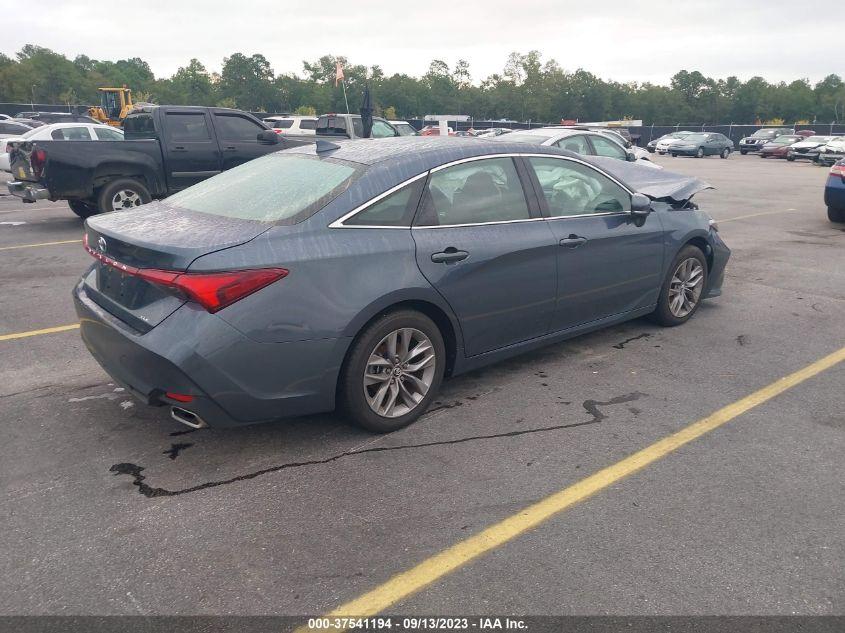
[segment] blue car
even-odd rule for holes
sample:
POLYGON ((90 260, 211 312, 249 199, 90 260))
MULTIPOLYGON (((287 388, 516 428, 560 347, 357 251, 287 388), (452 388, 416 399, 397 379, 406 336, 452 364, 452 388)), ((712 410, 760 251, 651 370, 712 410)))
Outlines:
POLYGON ((590 159, 556 148, 476 139, 407 137, 318 143, 269 154, 136 210, 95 216, 86 221, 85 246, 95 260, 73 291, 84 343, 106 372, 149 405, 168 406, 174 419, 193 427, 242 425, 340 408, 352 420, 372 431, 388 432, 414 422, 435 398, 442 379, 554 342, 647 314, 667 327, 687 322, 705 298, 719 296, 729 252, 711 219, 689 200, 706 182, 611 159, 590 159))
POLYGON ((824 200, 827 207, 828 217, 831 222, 845 222, 845 159, 838 161, 831 167, 825 189, 824 200))

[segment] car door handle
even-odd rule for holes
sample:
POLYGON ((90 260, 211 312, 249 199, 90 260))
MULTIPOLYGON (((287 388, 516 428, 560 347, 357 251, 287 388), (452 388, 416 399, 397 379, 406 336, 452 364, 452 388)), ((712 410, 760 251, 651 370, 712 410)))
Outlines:
POLYGON ((224 151, 236 151, 237 148, 234 146, 226 146, 224 149, 224 151))
POLYGON ((469 253, 466 251, 459 250, 453 247, 447 247, 444 251, 435 253, 431 255, 431 261, 434 263, 447 263, 445 264, 453 263, 464 260, 468 257, 469 253))
POLYGON ((564 247, 571 248, 576 248, 582 245, 588 241, 587 238, 572 234, 565 238, 560 240, 559 244, 564 247))
POLYGON ((177 152, 185 152, 188 150, 183 146, 175 146, 171 148, 172 151, 177 152))

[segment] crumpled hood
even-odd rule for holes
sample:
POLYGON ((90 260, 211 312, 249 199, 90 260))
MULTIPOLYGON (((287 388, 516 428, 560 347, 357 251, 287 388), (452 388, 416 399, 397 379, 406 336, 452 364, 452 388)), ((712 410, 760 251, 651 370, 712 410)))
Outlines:
POLYGON ((671 172, 667 170, 658 170, 608 157, 591 157, 591 161, 616 178, 633 191, 644 194, 652 200, 679 203, 690 200, 695 194, 703 190, 715 187, 700 179, 671 172))

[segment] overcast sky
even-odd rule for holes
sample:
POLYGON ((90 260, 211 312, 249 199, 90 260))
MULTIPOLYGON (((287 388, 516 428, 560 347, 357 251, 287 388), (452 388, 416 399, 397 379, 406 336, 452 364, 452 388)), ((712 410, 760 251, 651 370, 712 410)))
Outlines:
POLYGON ((805 77, 814 82, 828 74, 844 72, 841 55, 835 52, 845 33, 845 14, 829 1, 743 0, 506 0, 432 0, 404 3, 364 0, 301 2, 254 0, 152 0, 104 5, 76 0, 39 0, 37 10, 18 11, 12 0, 0 0, 3 27, 0 50, 11 56, 28 42, 47 47, 72 58, 81 53, 97 59, 144 58, 158 77, 169 76, 195 56, 211 71, 219 71, 224 57, 236 52, 265 54, 276 73, 302 73, 302 60, 312 60, 324 54, 344 55, 353 63, 381 66, 386 73, 424 74, 432 58, 444 59, 451 67, 458 58, 468 59, 474 83, 502 69, 510 51, 540 50, 544 60, 554 57, 566 71, 581 67, 609 80, 666 83, 678 69, 697 70, 714 77, 760 75, 774 82, 805 77))

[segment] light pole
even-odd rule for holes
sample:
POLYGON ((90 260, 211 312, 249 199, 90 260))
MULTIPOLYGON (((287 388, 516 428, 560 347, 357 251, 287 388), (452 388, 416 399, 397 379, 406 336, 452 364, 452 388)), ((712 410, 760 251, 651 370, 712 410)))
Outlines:
POLYGON ((31 94, 31 108, 34 112, 34 101, 35 91, 36 85, 32 85, 31 94))

